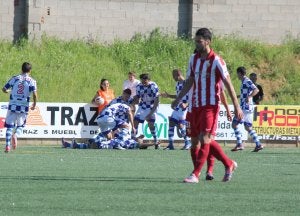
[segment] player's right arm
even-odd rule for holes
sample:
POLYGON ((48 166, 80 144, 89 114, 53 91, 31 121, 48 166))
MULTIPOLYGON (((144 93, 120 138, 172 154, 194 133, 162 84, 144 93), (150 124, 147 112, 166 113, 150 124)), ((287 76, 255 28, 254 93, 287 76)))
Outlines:
POLYGON ((9 89, 6 89, 4 86, 2 89, 3 93, 8 93, 9 91, 9 89))
POLYGON ((11 78, 5 85, 2 89, 3 92, 5 93, 9 93, 11 91, 13 80, 13 78, 11 78))

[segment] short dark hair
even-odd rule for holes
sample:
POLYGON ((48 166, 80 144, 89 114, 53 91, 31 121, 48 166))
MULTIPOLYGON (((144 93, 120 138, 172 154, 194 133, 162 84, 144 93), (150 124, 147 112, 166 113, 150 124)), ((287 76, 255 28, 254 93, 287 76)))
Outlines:
POLYGON ((199 36, 205 39, 206 40, 210 40, 210 42, 212 38, 212 34, 211 31, 207 28, 201 28, 197 30, 195 34, 195 36, 199 36))
POLYGON ((31 71, 32 67, 30 63, 26 62, 25 61, 22 65, 22 71, 23 73, 27 73, 31 71))
POLYGON ((145 73, 141 74, 139 78, 142 79, 146 80, 150 80, 150 75, 148 73, 145 73))
POLYGON ((242 75, 246 75, 246 68, 243 66, 241 66, 237 68, 237 72, 241 74, 242 75))
POLYGON ((257 76, 257 74, 253 72, 249 75, 250 77, 257 76))
POLYGON ((127 88, 128 89, 123 90, 123 93, 130 95, 131 95, 131 90, 127 88))

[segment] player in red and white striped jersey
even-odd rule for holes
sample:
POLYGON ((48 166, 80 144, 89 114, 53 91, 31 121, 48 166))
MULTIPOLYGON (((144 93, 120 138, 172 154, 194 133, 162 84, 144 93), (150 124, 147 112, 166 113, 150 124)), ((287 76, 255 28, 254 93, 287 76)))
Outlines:
POLYGON ((235 111, 236 118, 241 119, 243 115, 241 110, 225 63, 222 58, 217 55, 210 47, 212 35, 210 31, 206 28, 201 28, 196 32, 195 39, 195 43, 197 52, 193 54, 190 58, 186 82, 181 92, 172 104, 172 107, 176 107, 181 98, 192 88, 192 108, 190 121, 191 127, 191 140, 192 142, 191 155, 194 166, 192 174, 185 179, 184 182, 189 183, 198 183, 201 170, 207 159, 209 152, 224 164, 225 168, 225 173, 223 181, 229 181, 231 178, 234 170, 237 166, 236 162, 230 159, 224 152, 218 143, 214 139, 216 132, 220 103, 220 95, 222 88, 222 82, 223 82, 233 103, 235 111))

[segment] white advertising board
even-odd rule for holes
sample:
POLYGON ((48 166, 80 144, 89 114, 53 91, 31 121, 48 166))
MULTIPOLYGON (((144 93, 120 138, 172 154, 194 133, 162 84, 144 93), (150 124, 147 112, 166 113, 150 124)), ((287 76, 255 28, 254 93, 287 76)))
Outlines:
MULTIPOLYGON (((90 138, 94 136, 98 128, 96 122, 97 112, 97 108, 91 104, 81 103, 44 103, 40 102, 34 111, 30 111, 28 116, 26 125, 20 137, 25 138, 59 138, 63 137, 68 138, 90 138)), ((168 140, 168 116, 170 116, 172 112, 169 104, 160 104, 159 106, 156 124, 159 139, 164 140, 168 140)), ((231 126, 231 122, 227 121, 226 112, 222 105, 218 121, 217 140, 236 140, 231 126)), ((4 128, 4 124, 8 103, 0 102, 1 109, 0 110, 0 138, 4 138, 6 129, 4 128)), ((146 139, 151 139, 152 137, 146 122, 144 124, 140 124, 138 132, 144 134, 146 139)), ((247 139, 247 132, 242 128, 243 133, 242 136, 243 140, 247 139)), ((175 131, 175 140, 181 139, 175 131)), ((233 110, 232 105, 229 109, 233 110)))

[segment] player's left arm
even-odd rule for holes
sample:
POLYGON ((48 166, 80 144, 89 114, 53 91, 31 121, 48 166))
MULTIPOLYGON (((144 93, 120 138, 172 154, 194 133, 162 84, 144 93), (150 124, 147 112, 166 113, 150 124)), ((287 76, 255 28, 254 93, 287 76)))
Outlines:
POLYGON ((220 74, 222 78, 224 85, 225 86, 232 101, 234 108, 235 117, 240 120, 241 119, 243 118, 243 113, 240 107, 233 84, 232 84, 230 76, 225 63, 221 58, 217 63, 216 69, 220 74))
POLYGON ((248 103, 252 97, 258 94, 259 93, 259 89, 252 83, 249 87, 252 91, 251 92, 246 99, 247 104, 248 103))
POLYGON ((34 110, 35 109, 38 97, 37 95, 37 91, 34 91, 33 94, 33 102, 31 108, 31 110, 34 110))
POLYGON ((148 115, 149 117, 153 115, 157 109, 159 104, 159 97, 158 96, 154 99, 154 103, 152 108, 151 109, 150 113, 148 115))
POLYGON ((224 90, 222 90, 221 92, 220 99, 221 97, 221 101, 225 108, 227 113, 227 119, 228 121, 232 121, 231 111, 230 111, 226 96, 224 90))

